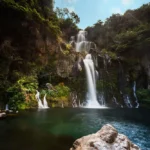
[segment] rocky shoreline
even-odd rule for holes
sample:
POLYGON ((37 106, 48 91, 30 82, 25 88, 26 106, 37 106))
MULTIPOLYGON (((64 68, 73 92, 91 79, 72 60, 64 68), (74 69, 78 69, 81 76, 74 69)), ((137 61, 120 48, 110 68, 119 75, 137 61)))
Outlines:
POLYGON ((108 124, 105 124, 100 130, 94 134, 92 134, 82 137, 81 138, 76 140, 73 144, 72 148, 69 149, 71 150, 141 150, 140 148, 129 140, 128 137, 122 134, 118 133, 118 132, 112 125, 108 124))

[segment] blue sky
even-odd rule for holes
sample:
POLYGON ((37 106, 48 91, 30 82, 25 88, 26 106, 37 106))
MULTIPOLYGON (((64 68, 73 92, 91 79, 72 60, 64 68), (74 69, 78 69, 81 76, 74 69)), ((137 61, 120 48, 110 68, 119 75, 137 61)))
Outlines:
POLYGON ((88 26, 91 26, 99 20, 105 21, 105 19, 112 15, 114 13, 118 13, 123 14, 126 10, 131 9, 135 9, 139 7, 143 4, 150 2, 150 0, 55 0, 55 7, 63 8, 67 7, 70 11, 74 11, 80 18, 80 22, 78 25, 82 30, 88 26))

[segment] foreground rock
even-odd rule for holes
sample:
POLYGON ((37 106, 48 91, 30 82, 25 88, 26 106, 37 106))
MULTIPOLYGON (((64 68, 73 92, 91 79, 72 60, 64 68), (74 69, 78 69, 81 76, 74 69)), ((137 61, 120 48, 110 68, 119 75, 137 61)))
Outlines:
POLYGON ((103 126, 97 133, 88 135, 76 140, 73 145, 73 147, 69 150, 140 150, 140 148, 136 145, 131 142, 125 135, 121 134, 119 134, 117 130, 112 126, 108 124, 107 124, 103 126))

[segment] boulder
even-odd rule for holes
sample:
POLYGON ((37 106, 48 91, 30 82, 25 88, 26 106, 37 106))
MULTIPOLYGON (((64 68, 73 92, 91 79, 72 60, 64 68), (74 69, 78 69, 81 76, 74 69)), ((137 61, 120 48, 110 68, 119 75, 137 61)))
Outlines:
POLYGON ((76 140, 73 144, 72 148, 69 149, 71 150, 140 150, 140 148, 129 140, 125 135, 121 134, 119 134, 117 130, 112 126, 108 124, 107 124, 103 126, 97 133, 88 135, 76 140))

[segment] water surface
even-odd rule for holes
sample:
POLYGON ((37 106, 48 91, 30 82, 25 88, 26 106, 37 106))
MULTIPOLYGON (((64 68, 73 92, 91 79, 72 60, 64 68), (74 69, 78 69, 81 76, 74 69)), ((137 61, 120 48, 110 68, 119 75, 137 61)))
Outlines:
POLYGON ((91 133, 97 132, 103 125, 108 123, 113 125, 119 132, 124 134, 128 136, 130 140, 131 140, 136 144, 142 148, 142 150, 150 150, 150 141, 149 143, 150 135, 150 110, 132 109, 50 109, 46 110, 33 110, 20 112, 17 116, 13 117, 9 117, 0 121, 0 150, 55 150, 67 150, 71 147, 73 142, 78 138, 91 133))

